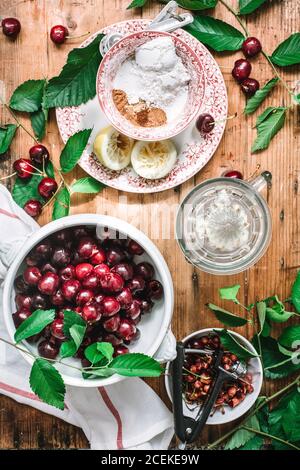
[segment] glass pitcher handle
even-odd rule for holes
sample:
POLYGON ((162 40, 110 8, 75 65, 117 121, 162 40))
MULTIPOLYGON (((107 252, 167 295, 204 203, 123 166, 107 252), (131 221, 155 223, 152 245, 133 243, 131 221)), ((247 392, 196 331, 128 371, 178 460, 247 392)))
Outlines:
POLYGON ((249 181, 249 183, 257 192, 261 192, 266 186, 266 185, 270 185, 272 181, 272 174, 268 171, 264 171, 257 177, 251 181, 249 181))

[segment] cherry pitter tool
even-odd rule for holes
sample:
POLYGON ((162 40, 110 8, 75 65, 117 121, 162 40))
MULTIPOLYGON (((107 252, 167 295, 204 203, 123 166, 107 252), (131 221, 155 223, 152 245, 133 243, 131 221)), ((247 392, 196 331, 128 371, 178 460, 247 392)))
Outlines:
POLYGON ((171 364, 170 370, 172 378, 172 394, 175 434, 180 441, 178 448, 183 449, 197 439, 202 431, 204 426, 212 411, 213 407, 225 381, 232 380, 242 380, 247 371, 245 364, 238 361, 234 363, 230 370, 226 370, 221 366, 224 350, 220 349, 213 350, 207 349, 193 349, 185 348, 183 342, 178 342, 176 347, 177 353, 177 357, 171 364), (203 404, 199 406, 199 410, 195 418, 184 416, 183 409, 183 383, 184 361, 187 354, 212 355, 212 360, 213 382, 211 390, 203 404))

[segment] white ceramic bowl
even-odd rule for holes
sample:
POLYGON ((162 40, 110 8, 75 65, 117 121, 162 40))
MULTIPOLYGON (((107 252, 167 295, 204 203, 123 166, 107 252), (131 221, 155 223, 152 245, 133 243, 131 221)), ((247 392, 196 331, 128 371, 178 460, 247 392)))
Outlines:
MULTIPOLYGON (((213 425, 218 425, 228 423, 239 418, 247 412, 255 403, 259 395, 262 386, 263 374, 262 365, 260 360, 257 356, 256 358, 251 358, 247 366, 249 373, 253 374, 253 380, 252 384, 255 390, 251 394, 247 394, 244 400, 235 408, 226 407, 223 415, 220 411, 216 411, 213 415, 209 417, 206 424, 213 425)), ((213 332, 214 330, 219 331, 222 329, 218 328, 206 328, 192 333, 184 338, 182 341, 185 345, 190 339, 201 337, 213 332)), ((228 330, 240 344, 249 349, 253 353, 257 354, 256 350, 250 342, 243 336, 233 331, 228 330)), ((165 378, 165 386, 170 400, 172 401, 172 377, 168 374, 170 366, 168 362, 165 378)), ((183 409, 184 415, 195 419, 199 408, 197 407, 194 411, 189 410, 183 399, 183 409)))
MULTIPOLYGON (((104 215, 88 214, 83 214, 63 218, 50 223, 40 229, 25 242, 21 251, 17 253, 15 259, 8 272, 5 281, 3 295, 3 311, 5 323, 9 334, 13 341, 15 329, 12 314, 16 310, 15 303, 14 278, 23 271, 23 261, 32 248, 43 239, 61 229, 81 225, 96 225, 120 232, 137 241, 145 250, 145 254, 139 257, 140 261, 147 260, 155 266, 155 277, 162 283, 164 290, 164 298, 156 303, 150 315, 145 315, 139 324, 141 335, 139 340, 129 348, 131 352, 141 352, 148 355, 153 356, 161 344, 170 324, 173 311, 174 297, 172 279, 166 262, 157 248, 146 235, 133 226, 120 219, 104 215)), ((110 385, 125 378, 117 375, 103 379, 84 380, 79 371, 57 363, 56 366, 61 373, 66 384, 83 387, 94 387, 110 385)), ((23 340, 22 346, 37 354, 37 347, 23 340)), ((72 365, 79 364, 79 359, 69 358, 64 360, 72 365)), ((32 357, 20 352, 26 361, 33 364, 32 357)))
POLYGON ((170 138, 182 132, 198 114, 204 99, 205 93, 205 78, 202 65, 198 57, 191 47, 184 41, 177 36, 168 33, 155 31, 146 31, 144 30, 127 35, 110 48, 102 60, 99 68, 96 82, 97 94, 102 109, 107 118, 118 131, 136 140, 151 141, 156 141, 170 138), (114 80, 120 65, 135 52, 136 48, 147 42, 161 36, 171 37, 174 43, 177 54, 182 60, 191 77, 189 85, 187 102, 183 111, 179 117, 161 126, 151 128, 136 126, 119 113, 113 101, 112 94, 114 80))

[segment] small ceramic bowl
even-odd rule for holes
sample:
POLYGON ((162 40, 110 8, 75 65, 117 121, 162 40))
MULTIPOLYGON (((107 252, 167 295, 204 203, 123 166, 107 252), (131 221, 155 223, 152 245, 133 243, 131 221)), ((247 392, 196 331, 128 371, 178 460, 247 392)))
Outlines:
POLYGON ((107 53, 102 60, 98 71, 97 80, 97 93, 100 105, 107 118, 118 131, 136 140, 153 141, 168 139, 182 132, 197 115, 202 105, 205 93, 205 82, 202 64, 193 50, 180 38, 168 33, 151 31, 140 31, 126 36, 116 43, 107 53), (179 118, 164 125, 151 128, 136 126, 119 113, 112 99, 113 82, 120 65, 129 57, 133 55, 137 47, 160 36, 164 36, 171 37, 176 48, 176 52, 183 62, 191 77, 189 85, 187 102, 183 112, 179 118))
MULTIPOLYGON (((246 395, 245 399, 239 405, 234 408, 226 407, 224 415, 220 411, 216 411, 213 415, 208 418, 206 424, 211 425, 218 425, 228 423, 239 418, 247 412, 255 403, 259 395, 262 386, 263 376, 262 364, 259 358, 257 357, 251 358, 247 365, 247 371, 253 375, 253 380, 252 384, 254 389, 252 393, 246 395)), ((181 341, 185 344, 187 343, 192 339, 204 336, 215 331, 222 330, 219 328, 207 328, 194 332, 187 336, 181 341)), ((243 336, 233 331, 228 330, 241 345, 245 347, 253 353, 257 354, 256 350, 250 342, 243 336)), ((170 363, 168 363, 165 378, 165 386, 170 400, 172 401, 172 377, 168 373, 170 369, 170 363)), ((183 399, 183 411, 184 415, 195 419, 198 411, 199 411, 199 407, 197 407, 193 410, 188 409, 183 399)))
MULTIPOLYGON (((67 217, 57 220, 46 225, 33 234, 24 244, 21 251, 17 253, 13 262, 6 276, 3 294, 3 309, 4 319, 9 335, 13 341, 16 329, 11 315, 16 311, 14 283, 15 278, 24 271, 24 260, 29 252, 42 240, 52 234, 62 229, 77 226, 91 226, 106 227, 113 231, 118 231, 139 243, 144 248, 145 253, 139 257, 140 261, 148 261, 152 263, 155 269, 155 278, 162 283, 164 290, 164 298, 156 303, 150 315, 145 315, 139 324, 141 335, 139 340, 130 346, 130 352, 139 352, 153 356, 161 344, 168 330, 172 318, 174 298, 172 279, 166 263, 160 252, 147 236, 133 226, 117 218, 103 215, 89 214, 81 214, 67 217)), ((125 378, 115 374, 109 378, 88 380, 82 378, 80 371, 56 362, 56 366, 62 375, 65 383, 69 385, 84 387, 93 387, 106 386, 120 381, 125 378)), ((36 345, 23 340, 22 346, 38 355, 36 345)), ((79 359, 73 358, 68 358, 63 360, 71 365, 80 365, 79 359)), ((32 365, 33 359, 25 353, 20 352, 24 359, 32 365)))

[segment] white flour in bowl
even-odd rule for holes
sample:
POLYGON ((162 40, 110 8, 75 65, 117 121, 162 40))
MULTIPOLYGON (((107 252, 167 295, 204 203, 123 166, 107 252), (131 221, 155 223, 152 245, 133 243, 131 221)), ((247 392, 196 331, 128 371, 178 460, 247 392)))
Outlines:
POLYGON ((135 52, 135 56, 129 58, 122 63, 117 73, 112 88, 122 90, 126 93, 129 104, 135 104, 142 100, 149 106, 154 106, 163 109, 166 113, 169 121, 175 119, 183 110, 187 100, 188 92, 188 85, 191 78, 181 59, 177 54, 172 38, 168 37, 158 37, 138 47, 135 52))

